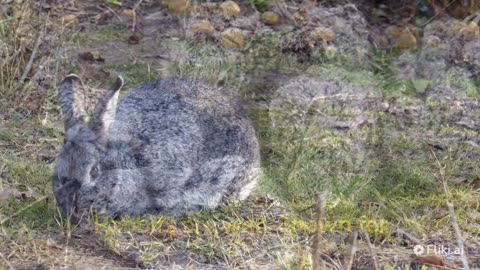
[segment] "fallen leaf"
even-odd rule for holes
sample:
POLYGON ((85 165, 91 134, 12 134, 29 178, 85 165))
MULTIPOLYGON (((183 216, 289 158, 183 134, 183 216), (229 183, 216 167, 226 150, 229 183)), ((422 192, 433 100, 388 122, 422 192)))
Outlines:
POLYGON ((178 231, 176 227, 172 225, 170 225, 167 232, 169 239, 173 240, 174 239, 178 236, 178 231))
POLYGON ((417 263, 433 265, 439 266, 443 266, 445 265, 442 257, 435 255, 418 256, 414 255, 413 257, 413 261, 417 263))
POLYGON ((475 179, 470 182, 470 184, 472 187, 478 189, 476 188, 480 188, 480 177, 479 177, 475 179))
POLYGON ((220 8, 223 14, 228 15, 234 16, 238 16, 239 15, 241 11, 239 5, 234 1, 226 1, 220 4, 220 8))
POLYGON ((270 204, 274 203, 274 199, 271 198, 269 194, 268 194, 263 197, 257 198, 255 202, 256 205, 272 205, 270 204))
POLYGON ((99 55, 94 59, 98 62, 105 62, 105 59, 100 55, 99 55))
POLYGON ((127 9, 123 10, 120 14, 121 16, 130 17, 136 17, 136 13, 135 10, 131 9, 127 9))
POLYGON ((86 61, 90 61, 94 62, 95 61, 99 62, 103 62, 106 60, 100 55, 99 54, 96 58, 95 55, 91 52, 83 52, 85 53, 80 53, 79 56, 80 59, 86 61))
POLYGON ((139 44, 140 40, 140 37, 134 34, 135 35, 131 35, 128 39, 128 43, 131 44, 139 44))
POLYGON ((195 33, 204 33, 210 35, 212 35, 213 34, 215 29, 214 28, 212 24, 208 21, 204 20, 202 21, 198 21, 193 23, 192 26, 192 31, 195 33))
POLYGON ((234 48, 240 48, 244 46, 244 36, 241 30, 236 28, 229 28, 222 33, 220 39, 221 43, 227 47, 234 48))
POLYGON ((95 57, 94 57, 93 53, 89 52, 79 53, 79 57, 81 60, 90 61, 95 61, 95 57))
POLYGON ((63 20, 63 23, 66 24, 73 23, 77 22, 77 15, 73 14, 68 14, 70 15, 65 15, 62 20, 63 20))
POLYGON ((364 200, 360 202, 359 205, 365 207, 370 207, 372 204, 372 202, 368 200, 364 200))

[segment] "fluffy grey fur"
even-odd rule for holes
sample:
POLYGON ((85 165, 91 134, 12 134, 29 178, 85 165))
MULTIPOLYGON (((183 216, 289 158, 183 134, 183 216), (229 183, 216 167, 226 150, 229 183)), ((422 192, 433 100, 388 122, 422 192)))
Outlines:
POLYGON ((239 103, 221 93, 221 90, 198 81, 184 78, 173 78, 141 84, 130 91, 117 106, 118 92, 124 82, 120 77, 113 87, 97 102, 89 123, 85 121, 86 116, 83 83, 77 75, 69 75, 60 84, 58 98, 63 113, 65 126, 65 139, 63 148, 57 158, 53 180, 54 193, 63 215, 76 219, 91 208, 100 213, 108 215, 153 213, 164 211, 176 214, 203 208, 213 208, 229 196, 244 200, 253 188, 260 174, 259 146, 252 126, 239 103))

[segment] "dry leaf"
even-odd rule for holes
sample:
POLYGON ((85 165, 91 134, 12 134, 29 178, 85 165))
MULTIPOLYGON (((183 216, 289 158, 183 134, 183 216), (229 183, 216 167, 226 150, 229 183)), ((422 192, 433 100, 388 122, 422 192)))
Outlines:
POLYGON ((134 34, 135 35, 131 35, 128 39, 128 43, 131 44, 139 44, 140 40, 140 37, 134 34))
POLYGON ((85 53, 80 53, 79 56, 80 59, 86 61, 91 61, 104 62, 105 60, 102 56, 98 55, 96 58, 92 52, 83 52, 85 53))
POLYGON ((244 38, 243 34, 241 30, 236 28, 229 28, 222 33, 220 39, 221 42, 224 46, 232 48, 239 48, 243 47, 244 43, 244 38))
POLYGON ((270 204, 274 203, 274 199, 271 198, 269 194, 268 194, 263 197, 257 198, 255 202, 256 205, 272 205, 270 204))
POLYGON ((73 23, 77 22, 77 15, 73 14, 68 14, 70 15, 65 15, 62 20, 63 20, 63 23, 66 24, 73 23))
POLYGON ((363 207, 370 207, 372 204, 372 202, 368 200, 362 200, 364 201, 360 201, 359 205, 363 207))
POLYGON ((89 52, 79 53, 79 57, 81 60, 90 61, 95 61, 95 57, 94 57, 93 53, 89 52))
POLYGON ((176 227, 172 225, 170 226, 169 227, 167 232, 169 239, 173 240, 174 239, 178 236, 178 232, 176 227))
POLYGON ((192 31, 195 33, 204 33, 210 35, 212 35, 213 34, 215 29, 209 21, 204 20, 202 21, 198 21, 193 23, 192 26, 192 31))
POLYGON ((121 16, 130 17, 136 17, 136 13, 135 10, 131 9, 127 9, 123 10, 120 14, 121 16))
POLYGON ((228 15, 234 16, 238 16, 240 14, 241 10, 238 4, 234 1, 226 1, 220 4, 220 8, 223 14, 228 15))
POLYGON ((478 189, 476 188, 480 188, 480 177, 477 178, 470 182, 470 184, 473 188, 478 189))
POLYGON ((442 257, 436 255, 418 256, 414 255, 413 260, 414 262, 424 264, 440 266, 444 266, 445 265, 442 257))

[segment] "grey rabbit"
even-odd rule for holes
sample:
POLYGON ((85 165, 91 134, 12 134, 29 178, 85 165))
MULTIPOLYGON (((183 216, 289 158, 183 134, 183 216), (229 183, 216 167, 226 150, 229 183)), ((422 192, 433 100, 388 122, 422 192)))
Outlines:
POLYGON ((58 99, 63 114, 65 131, 63 147, 56 160, 53 181, 54 194, 62 215, 77 220, 90 209, 107 216, 134 215, 166 211, 176 215, 205 208, 214 208, 229 198, 244 199, 248 196, 261 174, 259 147, 253 127, 239 102, 225 94, 219 89, 197 80, 178 77, 144 83, 130 90, 117 105, 119 90, 124 82, 120 76, 112 87, 99 99, 88 122, 86 109, 84 85, 77 75, 69 75, 59 84, 58 99))

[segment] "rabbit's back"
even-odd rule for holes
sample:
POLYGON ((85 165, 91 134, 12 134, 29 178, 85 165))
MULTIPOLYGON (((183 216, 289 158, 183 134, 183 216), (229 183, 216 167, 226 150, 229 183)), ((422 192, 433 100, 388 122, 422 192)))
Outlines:
MULTIPOLYGON (((129 197, 144 200, 141 207, 175 212, 207 206, 215 206, 225 197, 234 196, 244 198, 250 191, 258 177, 259 169, 259 153, 254 131, 244 111, 238 102, 222 93, 217 89, 195 80, 180 78, 172 78, 143 84, 131 90, 118 105, 115 119, 111 127, 106 156, 101 163, 108 179, 108 172, 115 172, 115 177, 122 178, 136 177, 134 191, 129 197)), ((121 212, 132 212, 124 202, 125 209, 117 209, 121 212)), ((136 209, 137 213, 147 209, 136 209)))

